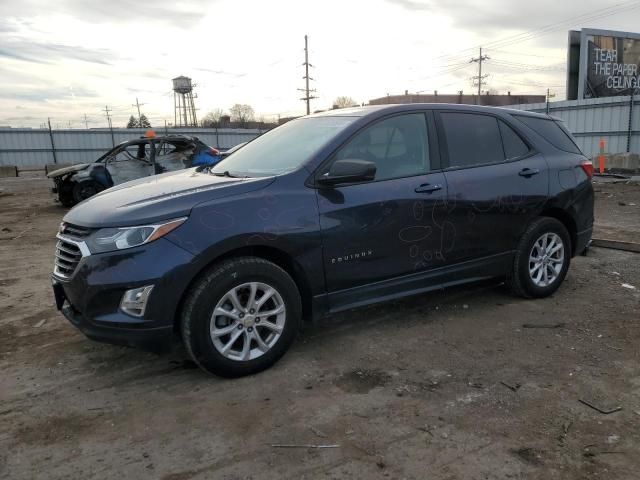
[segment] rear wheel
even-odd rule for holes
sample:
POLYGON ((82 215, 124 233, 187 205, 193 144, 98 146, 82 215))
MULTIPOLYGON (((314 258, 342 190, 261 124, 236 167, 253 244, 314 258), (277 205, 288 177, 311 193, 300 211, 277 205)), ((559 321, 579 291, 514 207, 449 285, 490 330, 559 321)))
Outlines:
POLYGON ((188 294, 181 318, 183 340, 187 350, 194 361, 206 371, 225 377, 236 377, 256 373, 273 365, 286 351, 294 340, 301 319, 301 299, 295 283, 285 271, 276 265, 263 259, 254 257, 243 257, 229 260, 215 266, 199 279, 188 294))
POLYGON ((507 282, 514 293, 527 298, 540 298, 550 295, 556 291, 564 279, 568 270, 572 253, 569 234, 563 224, 555 218, 542 217, 533 221, 522 236, 517 249, 512 268, 507 277, 507 282))

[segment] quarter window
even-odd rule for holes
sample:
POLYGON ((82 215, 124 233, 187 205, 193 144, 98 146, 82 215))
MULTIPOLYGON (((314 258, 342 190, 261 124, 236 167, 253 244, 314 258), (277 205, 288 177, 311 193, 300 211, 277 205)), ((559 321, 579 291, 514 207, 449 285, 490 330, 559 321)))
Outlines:
POLYGON ((515 117, 527 125, 557 148, 567 152, 579 154, 581 153, 568 131, 561 122, 557 122, 553 120, 537 117, 532 117, 521 115, 515 117))
POLYGON ((396 116, 380 121, 360 132, 338 151, 335 156, 335 160, 366 160, 376 163, 376 170, 375 181, 425 174, 430 168, 429 151, 425 116, 421 113, 396 116))
POLYGON ((499 120, 499 126, 503 144, 505 156, 507 160, 518 158, 525 155, 529 152, 529 148, 527 145, 513 129, 505 123, 499 120))

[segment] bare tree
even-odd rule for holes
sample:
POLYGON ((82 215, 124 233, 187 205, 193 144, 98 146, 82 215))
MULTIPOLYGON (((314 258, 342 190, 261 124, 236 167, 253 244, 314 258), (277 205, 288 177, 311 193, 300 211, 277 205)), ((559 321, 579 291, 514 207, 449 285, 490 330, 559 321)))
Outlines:
POLYGON ((333 108, 336 109, 342 108, 353 107, 358 105, 356 101, 352 98, 348 96, 339 96, 334 100, 333 104, 333 108))
POLYGON ((230 108, 230 112, 232 121, 243 123, 243 124, 254 119, 254 112, 253 108, 249 105, 245 104, 235 104, 230 108))
POLYGON ((224 111, 220 108, 216 108, 211 111, 204 116, 201 122, 202 127, 209 128, 215 127, 219 126, 220 118, 224 115, 224 111))

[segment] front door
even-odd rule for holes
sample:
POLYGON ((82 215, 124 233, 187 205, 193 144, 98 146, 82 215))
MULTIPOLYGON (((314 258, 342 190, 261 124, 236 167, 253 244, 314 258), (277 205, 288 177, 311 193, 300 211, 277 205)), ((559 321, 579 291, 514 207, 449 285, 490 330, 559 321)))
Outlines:
MULTIPOLYGON (((423 113, 410 113, 379 120, 359 132, 342 147, 331 160, 355 159, 373 161, 376 165, 375 179, 369 182, 318 189, 318 198, 326 280, 331 309, 341 308, 340 302, 357 303, 357 296, 347 299, 338 293, 351 289, 360 289, 364 298, 367 286, 391 279, 416 273, 442 264, 441 212, 445 203, 447 188, 444 175, 439 170, 439 159, 434 157, 427 130, 427 115, 423 113)), ((330 170, 330 163, 322 167, 322 172, 330 170)))
POLYGON ((106 167, 110 174, 115 185, 139 178, 155 175, 153 163, 151 156, 151 147, 147 141, 142 143, 129 145, 123 148, 106 160, 106 167))

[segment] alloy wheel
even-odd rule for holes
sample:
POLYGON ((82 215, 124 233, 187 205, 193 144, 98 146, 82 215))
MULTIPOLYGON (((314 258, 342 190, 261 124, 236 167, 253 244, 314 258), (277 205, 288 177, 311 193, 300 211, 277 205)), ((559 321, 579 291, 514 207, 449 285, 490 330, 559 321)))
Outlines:
POLYGON ((221 355, 229 359, 237 361, 248 361, 260 357, 270 350, 278 341, 283 331, 286 319, 286 306, 280 293, 273 287, 265 283, 257 282, 248 282, 233 288, 224 295, 217 304, 212 314, 210 324, 210 334, 213 345, 221 355))
POLYGON ((529 275, 534 284, 539 287, 547 287, 557 280, 562 270, 565 260, 565 250, 562 238, 554 232, 548 232, 540 236, 534 243, 529 255, 529 275))

